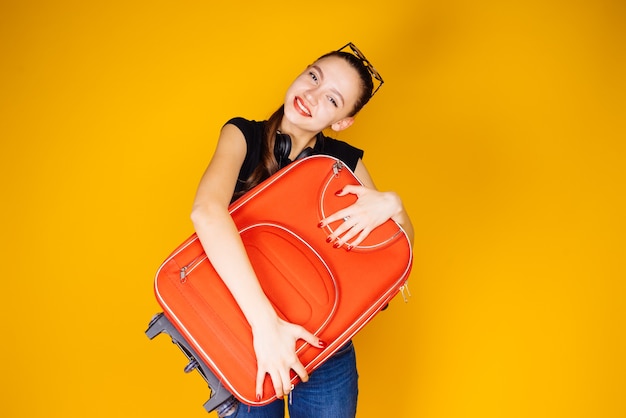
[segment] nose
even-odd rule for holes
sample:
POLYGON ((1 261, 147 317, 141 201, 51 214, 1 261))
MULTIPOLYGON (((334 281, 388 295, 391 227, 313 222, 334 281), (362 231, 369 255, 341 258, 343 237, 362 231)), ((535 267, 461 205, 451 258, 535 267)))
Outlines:
POLYGON ((316 88, 312 88, 314 89, 309 89, 305 92, 304 96, 307 101, 313 105, 316 105, 318 101, 318 89, 316 88))

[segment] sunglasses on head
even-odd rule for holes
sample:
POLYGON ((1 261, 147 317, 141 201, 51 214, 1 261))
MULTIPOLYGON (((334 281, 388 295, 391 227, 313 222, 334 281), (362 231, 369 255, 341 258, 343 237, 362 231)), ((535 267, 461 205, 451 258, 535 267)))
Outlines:
POLYGON ((374 68, 370 62, 360 50, 351 42, 350 42, 344 46, 337 51, 349 52, 358 58, 367 69, 372 77, 375 87, 370 97, 373 97, 374 95, 382 85, 384 82, 382 77, 378 71, 374 68))

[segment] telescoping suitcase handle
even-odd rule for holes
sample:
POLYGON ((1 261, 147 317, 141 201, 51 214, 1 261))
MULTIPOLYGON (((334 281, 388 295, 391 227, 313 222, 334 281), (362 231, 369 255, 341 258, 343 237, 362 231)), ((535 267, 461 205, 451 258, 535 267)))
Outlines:
POLYGON ((185 355, 189 361, 183 370, 187 373, 197 370, 206 382, 211 390, 211 396, 203 406, 207 412, 217 411, 219 417, 224 414, 237 403, 233 395, 223 386, 219 380, 197 354, 175 327, 171 323, 163 313, 159 313, 152 318, 149 324, 148 328, 145 332, 149 339, 153 339, 158 335, 162 333, 169 335, 174 343, 185 355))

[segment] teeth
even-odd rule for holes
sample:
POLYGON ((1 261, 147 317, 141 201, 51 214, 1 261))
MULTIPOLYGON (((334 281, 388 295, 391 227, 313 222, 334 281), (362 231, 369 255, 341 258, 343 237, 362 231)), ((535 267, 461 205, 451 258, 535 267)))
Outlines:
POLYGON ((299 108, 305 113, 310 116, 310 112, 304 106, 298 98, 296 101, 296 102, 299 108))

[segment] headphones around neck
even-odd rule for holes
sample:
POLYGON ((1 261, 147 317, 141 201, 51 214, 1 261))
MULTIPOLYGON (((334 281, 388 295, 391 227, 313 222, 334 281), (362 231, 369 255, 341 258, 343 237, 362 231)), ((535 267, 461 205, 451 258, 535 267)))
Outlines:
MULTIPOLYGON (((292 162, 289 158, 291 152, 292 142, 290 136, 277 131, 276 136, 274 150, 274 154, 278 163, 281 168, 292 162)), ((306 147, 296 156, 295 160, 307 157, 313 154, 314 150, 310 147, 306 147)), ((319 135, 318 133, 317 140, 320 139, 319 135)))

